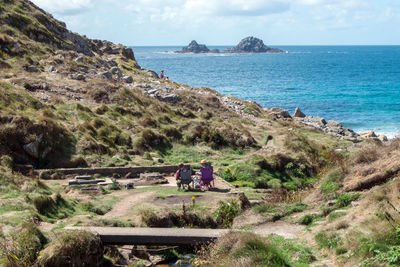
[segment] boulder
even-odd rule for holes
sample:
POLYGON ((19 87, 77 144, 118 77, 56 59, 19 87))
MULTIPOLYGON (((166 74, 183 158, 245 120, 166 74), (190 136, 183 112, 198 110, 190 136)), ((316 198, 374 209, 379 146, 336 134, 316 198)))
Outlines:
POLYGON ((40 102, 36 102, 35 104, 35 108, 38 109, 39 109, 43 108, 43 104, 40 102))
POLYGON ((281 117, 285 118, 289 118, 291 117, 288 111, 284 109, 280 108, 279 108, 273 107, 275 108, 271 108, 271 112, 280 116, 281 117))
POLYGON ((158 98, 159 100, 164 102, 175 103, 181 100, 181 99, 178 95, 174 94, 170 94, 163 96, 159 96, 158 98))
POLYGON ((113 74, 116 74, 121 73, 121 70, 116 66, 112 67, 109 71, 113 74))
POLYGON ((336 128, 341 128, 344 126, 340 123, 332 120, 329 120, 326 125, 327 127, 336 128))
POLYGON ((37 72, 39 71, 36 65, 28 65, 30 66, 25 66, 24 69, 28 72, 37 72))
POLYGON ((241 40, 239 44, 234 47, 230 49, 228 49, 224 52, 233 53, 281 53, 285 51, 283 51, 275 48, 271 48, 265 45, 262 40, 251 36, 250 36, 241 40))
POLYGON ((134 53, 132 49, 133 48, 131 48, 126 47, 122 49, 122 54, 125 58, 133 60, 135 60, 134 53))
POLYGON ((112 73, 108 71, 103 71, 105 72, 100 72, 99 75, 104 78, 107 79, 112 79, 112 73))
POLYGON ((378 135, 378 137, 377 137, 380 141, 384 142, 388 141, 388 140, 387 136, 380 134, 382 135, 378 135))
POLYGON ((375 131, 369 130, 368 131, 364 131, 364 132, 360 134, 361 137, 366 139, 371 138, 375 138, 377 137, 375 133, 373 132, 375 131))
POLYGON ((84 61, 84 57, 82 56, 78 56, 75 60, 75 62, 80 63, 82 63, 84 61))
POLYGON ((82 81, 85 80, 85 76, 83 74, 77 73, 79 74, 71 74, 71 79, 82 81))
POLYGON ((144 72, 148 74, 152 77, 155 78, 159 78, 158 74, 154 71, 152 70, 147 69, 143 69, 144 72))
POLYGON ((297 106, 294 113, 292 116, 293 117, 297 117, 302 118, 306 117, 306 116, 297 106))
POLYGON ((122 79, 125 83, 133 83, 133 79, 132 76, 128 75, 130 76, 123 76, 122 79))

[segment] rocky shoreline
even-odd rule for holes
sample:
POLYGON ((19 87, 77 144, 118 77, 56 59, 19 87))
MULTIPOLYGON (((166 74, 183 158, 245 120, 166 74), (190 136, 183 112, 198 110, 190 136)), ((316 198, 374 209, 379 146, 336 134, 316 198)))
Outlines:
POLYGON ((307 116, 297 107, 291 116, 287 110, 280 108, 270 108, 272 109, 265 108, 265 110, 269 112, 277 119, 290 120, 294 120, 304 125, 309 126, 336 137, 337 138, 347 140, 356 143, 360 142, 366 139, 382 142, 388 141, 388 138, 384 135, 377 135, 374 131, 370 130, 364 132, 360 134, 356 133, 351 129, 344 126, 340 123, 336 121, 332 120, 327 121, 323 118, 318 116, 307 116))

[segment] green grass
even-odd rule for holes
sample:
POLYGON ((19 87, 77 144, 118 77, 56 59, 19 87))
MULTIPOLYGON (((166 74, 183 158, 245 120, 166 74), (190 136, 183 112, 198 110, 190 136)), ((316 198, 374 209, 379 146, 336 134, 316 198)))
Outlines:
POLYGON ((320 248, 334 249, 338 247, 338 246, 342 244, 342 239, 337 233, 331 232, 320 232, 315 236, 315 240, 320 248))
POLYGON ((271 235, 265 238, 249 233, 243 232, 245 233, 230 233, 218 240, 215 245, 211 246, 210 251, 211 257, 209 258, 211 266, 217 265, 220 266, 241 266, 245 262, 247 266, 278 266, 283 267, 287 266, 300 267, 305 267, 312 263, 315 259, 311 249, 304 245, 294 240, 288 240, 279 236, 271 235))
POLYGON ((282 218, 290 215, 296 212, 301 212, 307 209, 308 205, 301 203, 266 203, 268 204, 264 204, 258 205, 252 208, 253 211, 267 217, 269 217, 274 221, 278 220, 282 218))
POLYGON ((306 245, 295 240, 286 239, 278 235, 270 234, 267 239, 271 244, 279 249, 287 258, 290 265, 296 267, 305 267, 312 263, 315 259, 312 249, 306 245))
POLYGON ((337 212, 333 211, 335 212, 331 212, 328 217, 328 221, 331 222, 332 222, 338 218, 345 216, 347 214, 344 212, 337 212))

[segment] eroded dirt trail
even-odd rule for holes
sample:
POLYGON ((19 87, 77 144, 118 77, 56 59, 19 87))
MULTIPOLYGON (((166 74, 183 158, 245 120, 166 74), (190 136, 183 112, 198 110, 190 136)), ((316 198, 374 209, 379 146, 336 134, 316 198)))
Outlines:
POLYGON ((262 224, 255 227, 252 231, 253 233, 258 234, 262 236, 267 236, 271 234, 274 234, 279 235, 285 238, 291 239, 295 239, 300 232, 305 229, 305 226, 301 225, 288 223, 283 221, 278 221, 276 222, 271 222, 262 224))
POLYGON ((133 192, 129 195, 123 198, 117 203, 114 206, 111 211, 100 217, 109 219, 122 217, 127 215, 132 207, 133 206, 139 204, 143 202, 154 195, 154 192, 150 191, 147 191, 143 192, 133 192))

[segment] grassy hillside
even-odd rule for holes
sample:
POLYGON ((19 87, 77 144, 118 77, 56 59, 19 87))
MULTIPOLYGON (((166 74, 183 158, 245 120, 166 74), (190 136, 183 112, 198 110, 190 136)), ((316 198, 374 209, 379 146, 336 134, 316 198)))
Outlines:
MULTIPOLYGON (((151 199, 142 206, 129 211, 125 218, 101 218, 128 195, 128 191, 116 192, 105 189, 97 196, 83 197, 70 188, 64 188, 60 183, 40 181, 35 173, 25 176, 16 172, 20 165, 33 165, 34 169, 93 166, 123 166, 188 163, 197 168, 201 159, 206 158, 212 162, 218 175, 243 191, 254 200, 270 199, 250 211, 275 220, 285 217, 286 221, 308 225, 300 239, 315 250, 301 248, 304 253, 299 266, 306 266, 313 261, 313 253, 338 264, 351 266, 363 262, 368 266, 381 262, 397 265, 398 236, 398 201, 399 141, 395 140, 387 143, 367 142, 356 144, 331 136, 287 118, 280 117, 252 102, 223 96, 211 88, 195 88, 158 78, 154 72, 142 69, 136 62, 132 49, 105 41, 93 40, 68 31, 63 24, 27 0, 0 0, 0 152, 1 156, 0 177, 0 215, 1 263, 10 266, 30 265, 43 259, 56 260, 52 255, 61 251, 56 242, 74 243, 61 230, 66 224, 126 226, 139 225, 132 218, 141 217, 148 220, 197 218, 209 220, 229 204, 215 204, 226 197, 205 193, 216 202, 201 203, 202 195, 197 196, 199 203, 190 207, 187 217, 185 208, 172 208, 168 210, 168 199, 190 199, 191 193, 156 187, 151 188, 151 199), (52 231, 38 230, 40 225, 52 225, 52 231), (278 195, 273 202, 265 189, 278 195), (171 212, 165 217, 160 217, 164 210, 171 212), (183 210, 185 217, 178 214, 183 210)), ((272 237, 266 240, 250 235, 235 235, 219 241, 222 247, 231 239, 239 245, 222 255, 220 251, 209 254, 211 264, 224 255, 228 263, 235 263, 235 255, 241 254, 240 259, 250 264, 262 264, 271 260, 287 267, 295 264, 298 245, 272 237), (266 257, 260 256, 265 250, 272 251, 266 257), (284 249, 285 253, 277 253, 276 247, 284 249)), ((74 236, 82 244, 89 242, 96 244, 95 250, 102 250, 98 240, 90 235, 74 236)), ((227 224, 232 225, 231 217, 227 224)))

